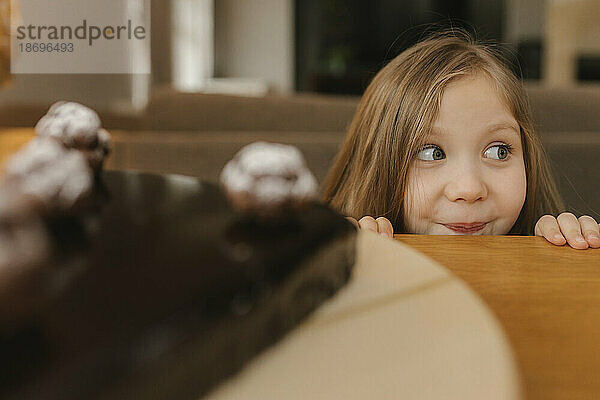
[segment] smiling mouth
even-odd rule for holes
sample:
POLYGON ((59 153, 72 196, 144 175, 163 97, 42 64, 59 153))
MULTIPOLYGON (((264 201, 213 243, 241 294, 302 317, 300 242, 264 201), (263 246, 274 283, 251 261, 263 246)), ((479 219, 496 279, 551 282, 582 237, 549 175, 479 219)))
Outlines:
POLYGON ((488 223, 476 222, 477 223, 446 224, 442 224, 447 228, 459 233, 475 233, 481 231, 488 223))

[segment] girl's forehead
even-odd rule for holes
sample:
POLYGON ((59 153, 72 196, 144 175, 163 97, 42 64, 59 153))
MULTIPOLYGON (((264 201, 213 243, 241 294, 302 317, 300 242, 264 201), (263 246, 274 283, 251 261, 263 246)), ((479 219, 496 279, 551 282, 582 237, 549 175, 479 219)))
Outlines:
POLYGON ((494 80, 486 74, 482 73, 476 73, 455 78, 446 85, 441 94, 440 104, 440 108, 439 112, 443 113, 444 109, 455 109, 466 106, 482 109, 490 109, 490 106, 494 106, 490 111, 497 111, 500 109, 503 111, 508 111, 503 101, 502 92, 494 80))
POLYGON ((472 128, 480 130, 484 129, 488 130, 494 127, 513 128, 519 131, 519 126, 513 114, 504 97, 499 93, 498 86, 488 77, 484 74, 466 76, 449 83, 442 93, 438 109, 432 125, 437 130, 455 128, 472 128))

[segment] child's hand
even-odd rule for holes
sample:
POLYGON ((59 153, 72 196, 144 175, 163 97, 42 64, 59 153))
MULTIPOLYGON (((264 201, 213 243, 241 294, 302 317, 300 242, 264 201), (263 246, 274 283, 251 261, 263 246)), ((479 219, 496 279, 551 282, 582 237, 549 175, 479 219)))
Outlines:
POLYGON ((346 217, 350 222, 354 224, 357 229, 363 229, 372 231, 388 237, 393 239, 393 227, 390 221, 384 217, 380 217, 376 219, 370 216, 364 216, 358 221, 351 217, 346 217))
POLYGON ((557 218, 551 215, 543 215, 537 222, 535 226, 535 235, 544 237, 551 243, 557 245, 564 245, 566 240, 571 247, 577 249, 587 249, 589 247, 596 248, 600 248, 600 243, 599 224, 590 216, 582 216, 578 219, 571 213, 565 212, 560 214, 557 218))

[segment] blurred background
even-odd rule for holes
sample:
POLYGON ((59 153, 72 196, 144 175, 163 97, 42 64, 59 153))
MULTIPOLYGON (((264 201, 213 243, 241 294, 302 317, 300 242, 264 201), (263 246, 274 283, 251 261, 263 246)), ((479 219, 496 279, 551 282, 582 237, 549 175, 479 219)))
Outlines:
POLYGON ((502 43, 515 66, 515 72, 527 80, 554 86, 563 86, 600 81, 600 0, 383 0, 152 0, 152 76, 100 75, 25 75, 13 76, 11 87, 0 93, 0 102, 46 103, 58 97, 74 98, 102 109, 144 108, 153 87, 171 85, 182 91, 217 92, 246 95, 261 95, 265 93, 311 92, 360 95, 373 76, 386 62, 415 42, 431 27, 463 27, 482 39, 502 43))
MULTIPOLYGON (((0 126, 6 128, 0 136, 0 158, 14 151, 34 134, 32 128, 54 100, 76 100, 98 110, 105 126, 113 133, 114 148, 107 167, 165 173, 179 173, 214 180, 227 160, 243 145, 260 139, 297 145, 304 153, 310 168, 322 182, 342 142, 361 95, 375 73, 391 59, 432 30, 460 26, 484 41, 500 43, 516 74, 523 78, 531 101, 534 120, 550 158, 568 209, 578 214, 587 213, 600 218, 600 171, 597 167, 600 148, 600 0, 151 0, 151 27, 151 74, 95 74, 11 75, 8 69, 7 42, 0 40, 0 61, 4 67, 4 83, 0 90, 0 126), (30 129, 16 133, 19 126, 30 129)), ((110 0, 123 10, 143 4, 143 0, 110 0)), ((7 0, 0 0, 0 21, 5 21, 1 37, 6 38, 7 0)))

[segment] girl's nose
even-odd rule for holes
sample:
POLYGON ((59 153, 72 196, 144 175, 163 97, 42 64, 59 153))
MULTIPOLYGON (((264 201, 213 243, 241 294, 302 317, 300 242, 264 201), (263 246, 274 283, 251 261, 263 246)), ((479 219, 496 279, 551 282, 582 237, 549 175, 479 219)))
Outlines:
POLYGON ((446 197, 451 201, 455 201, 462 200, 468 202, 474 202, 478 200, 485 200, 488 194, 487 187, 481 176, 479 171, 470 169, 461 169, 451 176, 450 177, 446 185, 445 192, 446 197))

